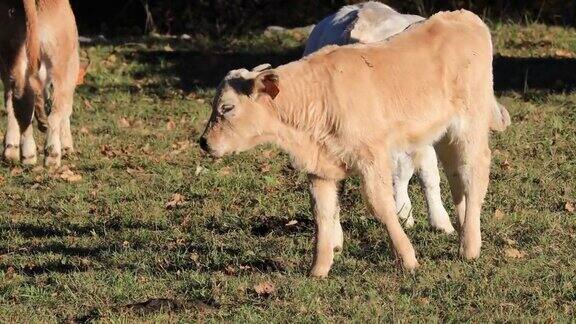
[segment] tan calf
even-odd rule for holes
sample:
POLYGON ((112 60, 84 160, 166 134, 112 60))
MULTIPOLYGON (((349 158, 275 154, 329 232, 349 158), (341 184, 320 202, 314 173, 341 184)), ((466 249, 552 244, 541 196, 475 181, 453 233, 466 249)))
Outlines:
POLYGON ((392 184, 392 156, 398 152, 416 152, 426 145, 434 144, 447 173, 458 217, 461 257, 472 259, 479 257, 481 244, 480 211, 488 184, 490 153, 488 141, 490 127, 503 128, 506 122, 495 100, 492 79, 492 44, 489 30, 477 16, 466 11, 436 14, 427 21, 414 27, 386 42, 372 44, 325 48, 298 61, 270 70, 261 66, 251 72, 244 69, 229 72, 221 84, 214 99, 212 116, 200 141, 201 147, 214 156, 243 151, 262 143, 272 142, 280 146, 292 156, 296 166, 310 174, 314 211, 317 226, 315 255, 311 275, 325 277, 332 266, 334 250, 342 248, 343 238, 339 221, 338 182, 354 171, 361 175, 365 197, 372 212, 386 227, 396 254, 406 269, 411 270, 418 266, 415 252, 396 215, 392 184))
POLYGON ((35 114, 40 130, 48 132, 45 147, 45 164, 49 166, 60 166, 62 152, 67 153, 74 151, 70 127, 70 116, 72 112, 73 96, 79 73, 78 38, 75 20, 68 0, 0 0, 0 73, 5 89, 5 103, 8 115, 8 124, 4 140, 4 160, 17 161, 21 159, 23 164, 36 164, 36 146, 33 136, 32 118, 35 114), (53 84, 53 106, 49 114, 44 109, 44 101, 50 84, 53 84))

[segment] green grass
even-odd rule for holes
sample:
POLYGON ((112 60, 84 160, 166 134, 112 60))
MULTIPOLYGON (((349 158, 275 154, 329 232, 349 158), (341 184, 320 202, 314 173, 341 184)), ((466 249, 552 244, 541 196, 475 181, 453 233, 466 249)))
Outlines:
MULTIPOLYGON (((360 197, 358 178, 346 182, 342 198, 342 219, 345 232, 345 250, 337 257, 329 279, 317 280, 306 277, 312 257, 313 226, 305 175, 291 170, 287 156, 270 146, 216 161, 202 155, 195 141, 203 129, 215 83, 228 68, 286 61, 298 56, 300 43, 293 39, 268 39, 252 36, 236 40, 176 42, 149 40, 130 45, 86 47, 94 63, 86 84, 78 88, 74 107, 73 132, 78 153, 64 163, 83 179, 69 183, 39 168, 21 170, 5 165, 0 167, 0 318, 1 322, 89 321, 134 322, 218 321, 259 322, 357 321, 508 320, 568 321, 576 316, 576 214, 566 210, 566 203, 576 203, 576 92, 545 89, 539 82, 504 86, 500 99, 509 109, 514 124, 504 133, 492 136, 494 154, 490 188, 483 211, 483 251, 477 262, 464 262, 457 257, 457 239, 428 229, 421 191, 417 183, 411 188, 417 220, 416 227, 407 231, 417 250, 421 267, 414 276, 396 269, 384 228, 369 215, 360 197), (185 202, 169 210, 165 207, 174 193, 184 196, 185 202), (268 294, 256 292, 260 283, 271 283, 274 292, 268 294), (137 304, 156 298, 165 298, 149 305, 137 304), (512 248, 518 250, 520 259, 509 256, 512 248)), ((497 24, 494 29, 496 51, 509 60, 503 63, 506 68, 518 58, 537 58, 576 52, 576 30, 556 27, 497 24)), ((443 187, 446 206, 452 209, 444 180, 443 187)), ((575 58, 557 57, 570 63, 574 72, 575 58)), ((547 75, 533 76, 552 78, 559 71, 549 70, 547 75)))

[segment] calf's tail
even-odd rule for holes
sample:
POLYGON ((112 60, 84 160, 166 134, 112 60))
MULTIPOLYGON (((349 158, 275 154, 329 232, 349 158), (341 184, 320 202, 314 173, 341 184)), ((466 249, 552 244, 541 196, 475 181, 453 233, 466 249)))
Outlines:
POLYGON ((503 132, 511 123, 510 116, 505 106, 501 105, 494 97, 494 103, 492 111, 492 119, 489 127, 493 130, 503 132))

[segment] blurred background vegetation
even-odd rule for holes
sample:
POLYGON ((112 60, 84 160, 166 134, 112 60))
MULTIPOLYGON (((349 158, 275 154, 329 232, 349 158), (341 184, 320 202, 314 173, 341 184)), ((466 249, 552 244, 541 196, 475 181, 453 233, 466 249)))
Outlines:
MULTIPOLYGON (((135 35, 153 32, 164 34, 181 34, 217 36, 244 34, 253 31, 261 30, 270 25, 293 27, 313 24, 326 15, 347 4, 362 2, 357 0, 126 0, 122 1, 114 0, 88 1, 84 0, 71 0, 77 17, 81 34, 135 35)), ((559 25, 576 25, 576 0, 388 0, 381 1, 403 12, 427 16, 437 11, 464 8, 471 10, 487 19, 495 21, 529 23, 536 22, 559 25)))

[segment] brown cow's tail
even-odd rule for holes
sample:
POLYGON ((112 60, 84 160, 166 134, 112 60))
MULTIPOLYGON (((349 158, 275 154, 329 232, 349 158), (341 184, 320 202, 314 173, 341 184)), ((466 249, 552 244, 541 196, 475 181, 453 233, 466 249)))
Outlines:
POLYGON ((493 131, 494 130, 502 132, 511 124, 510 116, 505 106, 499 104, 495 98, 494 99, 493 112, 490 127, 493 131))
POLYGON ((26 26, 26 46, 28 65, 28 76, 37 76, 39 68, 40 54, 40 45, 38 27, 38 18, 36 5, 35 0, 23 0, 25 14, 26 26))
POLYGON ((36 97, 34 108, 35 116, 38 122, 38 126, 41 130, 46 129, 47 121, 47 114, 44 105, 44 100, 39 96, 43 96, 43 86, 39 78, 40 59, 41 55, 38 25, 38 17, 36 4, 36 0, 23 0, 26 26, 26 42, 25 40, 27 59, 27 77, 30 85, 36 97))

